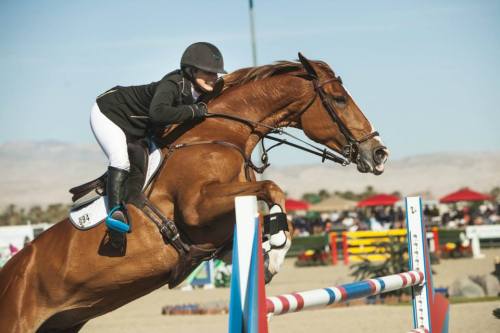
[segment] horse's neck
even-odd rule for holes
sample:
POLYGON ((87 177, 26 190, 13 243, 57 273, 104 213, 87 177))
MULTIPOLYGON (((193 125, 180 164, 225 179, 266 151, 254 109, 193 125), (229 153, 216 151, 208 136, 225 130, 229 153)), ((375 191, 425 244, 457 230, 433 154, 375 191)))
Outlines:
POLYGON ((247 124, 233 120, 221 119, 222 118, 211 119, 212 123, 217 129, 211 132, 225 137, 220 139, 231 141, 241 147, 249 156, 260 138, 269 132, 271 127, 277 127, 282 120, 291 114, 287 109, 297 99, 298 87, 286 83, 283 78, 271 78, 266 80, 252 82, 226 93, 209 106, 210 112, 230 115, 249 120, 256 123, 264 124, 264 126, 258 124, 252 125, 247 124))
POLYGON ((207 118, 201 123, 191 128, 186 125, 176 126, 170 130, 166 137, 166 143, 189 143, 207 141, 222 141, 229 142, 238 146, 249 156, 262 136, 268 133, 271 127, 275 127, 285 118, 291 115, 288 109, 301 95, 300 87, 296 84, 291 84, 293 77, 289 80, 277 77, 249 83, 225 92, 209 105, 209 113, 233 116, 251 121, 253 125, 245 122, 216 116, 207 118), (264 124, 265 126, 260 125, 256 123, 264 124))

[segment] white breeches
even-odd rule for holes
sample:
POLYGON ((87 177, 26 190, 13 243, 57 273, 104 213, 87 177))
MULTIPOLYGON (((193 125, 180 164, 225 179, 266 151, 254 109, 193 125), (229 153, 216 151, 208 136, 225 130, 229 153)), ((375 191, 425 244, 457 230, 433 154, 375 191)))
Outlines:
POLYGON ((109 165, 113 167, 128 171, 130 169, 130 165, 127 148, 127 143, 125 134, 121 128, 114 123, 101 112, 96 102, 91 110, 90 123, 93 133, 99 144, 109 160, 109 165))

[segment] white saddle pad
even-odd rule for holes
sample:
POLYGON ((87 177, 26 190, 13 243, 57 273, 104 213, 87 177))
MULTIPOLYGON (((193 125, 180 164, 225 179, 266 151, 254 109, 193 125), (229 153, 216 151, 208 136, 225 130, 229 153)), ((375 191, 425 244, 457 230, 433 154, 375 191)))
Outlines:
MULTIPOLYGON (((83 230, 87 230, 96 226, 103 222, 108 213, 107 198, 106 196, 98 196, 96 199, 92 200, 87 204, 71 210, 69 216, 70 222, 78 229, 83 230)), ((161 150, 152 143, 150 147, 150 152, 148 160, 148 168, 143 190, 147 186, 158 169, 161 163, 162 158, 161 154, 161 150)))

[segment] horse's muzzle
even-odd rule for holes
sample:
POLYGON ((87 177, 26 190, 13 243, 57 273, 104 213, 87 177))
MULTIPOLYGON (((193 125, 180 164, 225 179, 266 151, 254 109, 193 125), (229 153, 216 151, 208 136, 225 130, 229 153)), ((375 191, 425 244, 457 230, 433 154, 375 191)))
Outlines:
POLYGON ((385 146, 382 146, 375 148, 373 152, 373 159, 376 164, 384 164, 387 160, 389 154, 387 149, 385 146))
POLYGON ((388 149, 384 146, 379 146, 373 150, 373 159, 374 163, 373 172, 375 175, 379 175, 383 173, 384 169, 384 166, 388 158, 389 154, 388 149))
POLYGON ((389 154, 388 149, 382 145, 378 145, 373 148, 364 149, 360 149, 356 163, 357 163, 358 172, 359 171, 363 173, 372 173, 376 175, 381 175, 384 171, 384 166, 388 158, 389 154))

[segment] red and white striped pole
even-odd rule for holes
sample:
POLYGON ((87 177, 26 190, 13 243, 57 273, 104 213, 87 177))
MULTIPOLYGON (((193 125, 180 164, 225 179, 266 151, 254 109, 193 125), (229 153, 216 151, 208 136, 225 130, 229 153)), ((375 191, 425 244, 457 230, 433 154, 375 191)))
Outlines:
MULTIPOLYGON (((231 281, 231 292, 229 333, 268 333, 266 314, 277 315, 301 310, 379 294, 412 286, 414 329, 410 332, 443 333, 448 332, 448 320, 449 308, 447 300, 443 295, 434 293, 425 230, 422 220, 421 201, 419 197, 406 198, 408 249, 410 267, 408 272, 351 283, 339 286, 289 294, 266 298, 264 287, 260 224, 258 223, 256 197, 241 197, 235 199, 237 224, 235 230, 233 253, 233 273, 231 281)), ((344 232, 343 245, 346 236, 344 232)))
POLYGON ((403 273, 356 282, 346 284, 338 286, 288 294, 278 296, 268 297, 266 301, 267 313, 275 315, 279 315, 291 312, 297 312, 307 308, 326 306, 337 303, 340 303, 373 295, 376 295, 413 286, 422 285, 424 281, 424 273, 417 271, 412 271, 403 273))

